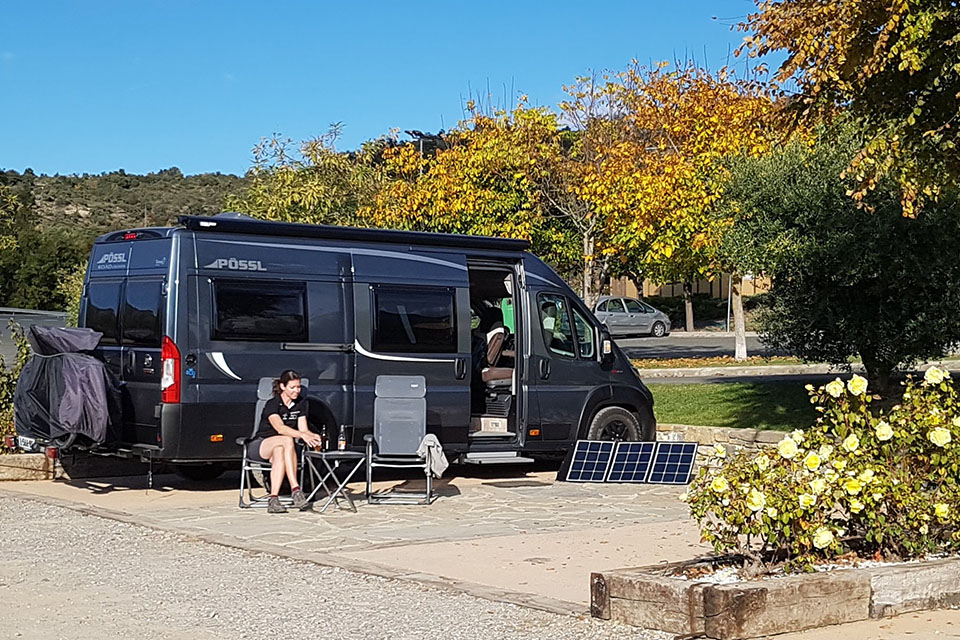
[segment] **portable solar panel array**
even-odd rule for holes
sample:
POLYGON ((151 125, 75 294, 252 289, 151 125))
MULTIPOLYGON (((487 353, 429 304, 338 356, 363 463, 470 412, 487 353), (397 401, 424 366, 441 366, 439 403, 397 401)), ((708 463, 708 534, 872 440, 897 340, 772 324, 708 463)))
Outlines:
POLYGON ((560 479, 572 482, 595 482, 664 484, 685 485, 691 481, 698 443, 686 442, 621 442, 580 440, 576 443, 565 469, 561 469, 560 479))

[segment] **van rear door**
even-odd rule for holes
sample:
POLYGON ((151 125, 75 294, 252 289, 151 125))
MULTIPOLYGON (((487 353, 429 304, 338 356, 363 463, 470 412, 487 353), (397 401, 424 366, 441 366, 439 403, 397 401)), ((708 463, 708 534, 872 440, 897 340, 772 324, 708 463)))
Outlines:
POLYGON ((159 444, 159 408, 161 400, 161 386, 162 362, 161 358, 163 293, 164 278, 155 276, 129 278, 125 284, 120 317, 122 353, 121 360, 122 378, 125 384, 124 431, 132 436, 131 441, 155 446, 159 444))

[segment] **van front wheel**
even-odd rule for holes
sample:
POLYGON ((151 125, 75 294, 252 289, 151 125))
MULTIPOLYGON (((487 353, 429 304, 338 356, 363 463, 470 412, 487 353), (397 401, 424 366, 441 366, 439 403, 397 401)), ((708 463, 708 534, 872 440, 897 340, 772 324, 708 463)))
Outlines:
POLYGON ((636 417, 629 411, 621 407, 605 407, 596 413, 590 425, 587 436, 588 440, 629 441, 640 441, 640 426, 636 417))

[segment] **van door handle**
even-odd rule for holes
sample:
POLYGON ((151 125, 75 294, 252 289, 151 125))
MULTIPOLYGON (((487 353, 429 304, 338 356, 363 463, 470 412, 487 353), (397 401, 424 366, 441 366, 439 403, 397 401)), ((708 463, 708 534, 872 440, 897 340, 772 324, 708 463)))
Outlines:
POLYGON ((541 359, 539 367, 540 371, 540 375, 541 379, 548 379, 550 375, 550 360, 546 359, 541 359))
POLYGON ((128 353, 130 354, 129 363, 129 367, 131 372, 136 369, 136 352, 132 350, 128 353))
POLYGON ((457 380, 461 380, 465 378, 466 374, 466 362, 464 358, 457 358, 455 361, 455 374, 457 380))

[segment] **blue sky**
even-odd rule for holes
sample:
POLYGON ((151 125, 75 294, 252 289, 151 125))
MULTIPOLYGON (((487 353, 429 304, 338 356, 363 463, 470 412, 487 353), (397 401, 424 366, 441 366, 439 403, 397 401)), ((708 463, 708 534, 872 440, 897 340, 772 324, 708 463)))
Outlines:
POLYGON ((729 28, 754 8, 752 0, 699 0, 611 2, 379 2, 188 2, 182 1, 8 2, 0 17, 0 168, 50 173, 95 173, 120 169, 140 174, 175 166, 189 174, 212 171, 242 174, 250 165, 252 145, 275 132, 299 140, 323 133, 331 122, 344 123, 338 147, 346 150, 395 128, 435 132, 462 119, 464 100, 491 91, 494 106, 513 105, 518 94, 527 94, 533 104, 555 106, 563 97, 562 86, 593 70, 624 69, 632 57, 644 62, 689 57, 715 68, 724 64, 743 36, 729 28))

